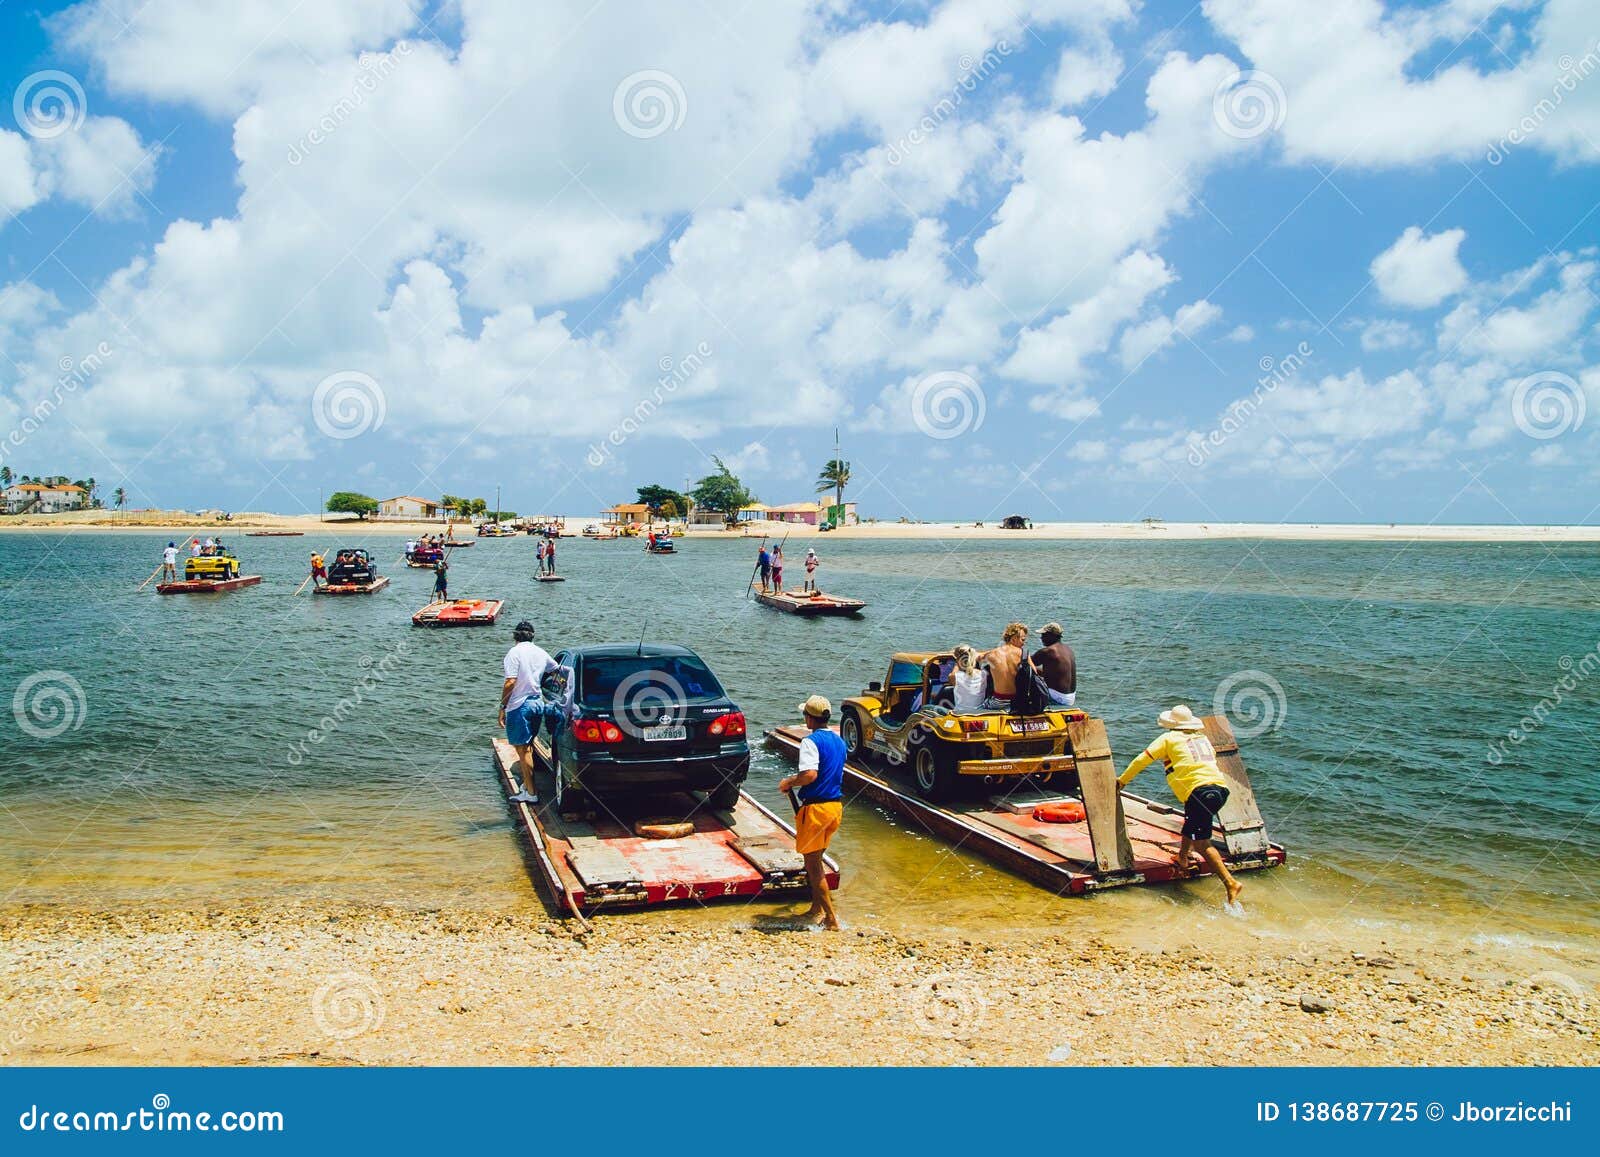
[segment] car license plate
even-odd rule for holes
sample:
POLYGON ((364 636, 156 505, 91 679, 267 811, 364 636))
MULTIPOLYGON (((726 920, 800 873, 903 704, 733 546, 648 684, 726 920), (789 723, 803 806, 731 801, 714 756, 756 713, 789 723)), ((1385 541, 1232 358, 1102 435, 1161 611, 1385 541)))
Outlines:
POLYGON ((1035 720, 1010 720, 1010 727, 1014 733, 1024 733, 1041 732, 1049 730, 1050 726, 1049 720, 1043 719, 1035 720))
POLYGON ((685 740, 687 736, 686 725, 659 725, 643 729, 643 739, 648 742, 679 740, 685 740))

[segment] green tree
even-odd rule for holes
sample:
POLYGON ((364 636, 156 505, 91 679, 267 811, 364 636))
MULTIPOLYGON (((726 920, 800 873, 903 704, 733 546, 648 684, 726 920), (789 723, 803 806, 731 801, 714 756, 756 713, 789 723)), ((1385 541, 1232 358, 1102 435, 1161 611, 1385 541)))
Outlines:
POLYGON ((119 512, 124 508, 126 501, 126 493, 124 488, 119 486, 113 491, 113 498, 115 505, 119 512))
POLYGON ((648 485, 637 488, 638 502, 647 505, 653 514, 658 514, 664 517, 674 517, 687 508, 689 500, 685 495, 670 488, 658 485, 648 485), (666 510, 669 505, 674 509, 670 515, 666 510))
POLYGON ((690 495, 696 507, 723 514, 725 522, 736 522, 738 509, 757 501, 756 496, 748 490, 719 457, 713 455, 712 459, 717 467, 717 472, 703 478, 692 488, 690 495))
POLYGON ((823 494, 833 489, 836 493, 836 505, 842 506, 844 489, 851 480, 851 468, 849 462, 839 459, 830 459, 819 474, 817 480, 816 493, 823 494))
POLYGON ((332 494, 327 501, 326 508, 328 512, 339 513, 354 513, 362 520, 378 512, 379 506, 377 500, 363 494, 352 492, 340 491, 332 494))
POLYGON ((13 472, 9 466, 0 466, 0 489, 9 488, 13 482, 13 472))

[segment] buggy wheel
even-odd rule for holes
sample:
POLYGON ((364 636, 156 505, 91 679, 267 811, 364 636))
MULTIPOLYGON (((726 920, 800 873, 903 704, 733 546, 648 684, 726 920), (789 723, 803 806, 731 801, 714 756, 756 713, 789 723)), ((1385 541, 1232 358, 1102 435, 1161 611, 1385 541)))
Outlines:
POLYGON ((922 734, 913 737, 910 744, 910 758, 915 786, 922 797, 932 803, 946 803, 956 798, 960 775, 955 771, 950 754, 937 741, 922 734))
POLYGON ((865 764, 869 761, 869 753, 864 744, 864 728, 859 713, 853 709, 846 709, 841 720, 840 733, 846 748, 847 758, 865 764))

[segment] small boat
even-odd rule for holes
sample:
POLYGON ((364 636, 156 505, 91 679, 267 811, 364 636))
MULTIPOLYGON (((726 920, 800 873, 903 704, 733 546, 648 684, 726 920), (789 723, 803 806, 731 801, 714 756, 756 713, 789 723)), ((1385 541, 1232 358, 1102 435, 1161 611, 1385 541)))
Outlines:
POLYGON ((203 578, 179 580, 157 584, 155 590, 160 594, 211 593, 229 591, 261 583, 264 578, 259 575, 241 575, 236 577, 212 579, 203 578))
POLYGON ((303 536, 305 532, 292 530, 261 530, 244 532, 246 537, 280 537, 303 536))
POLYGON ((477 535, 481 538, 500 538, 515 537, 517 532, 508 525, 496 523, 484 523, 477 528, 477 535))
POLYGON ((671 535, 657 534, 646 538, 645 548, 648 553, 657 554, 672 554, 676 553, 675 543, 671 535))
POLYGON ((541 575, 536 577, 537 581, 542 582, 564 582, 566 577, 557 575, 541 575))
POLYGON ((493 625, 504 606, 504 600, 457 599, 445 602, 431 603, 412 615, 413 626, 425 627, 456 627, 493 625))
POLYGON ((809 617, 820 616, 859 616, 867 604, 863 600, 831 595, 819 591, 805 592, 784 591, 776 593, 756 592, 756 600, 762 604, 785 612, 809 617))
POLYGON ((471 547, 475 545, 475 540, 459 540, 447 539, 443 541, 442 546, 447 549, 466 548, 471 547))

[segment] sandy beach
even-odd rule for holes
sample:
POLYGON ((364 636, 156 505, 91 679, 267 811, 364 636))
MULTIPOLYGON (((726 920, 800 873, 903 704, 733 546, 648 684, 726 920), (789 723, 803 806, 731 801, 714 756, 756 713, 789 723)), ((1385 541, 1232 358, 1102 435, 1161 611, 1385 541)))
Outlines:
POLYGON ((535 915, 361 907, 92 911, 35 905, 0 912, 0 1005, 5 1011, 7 1064, 891 1064, 920 1065, 1595 1064, 1595 991, 1567 973, 1522 971, 1500 952, 1361 944, 1216 950, 1200 940, 1159 950, 1062 935, 978 938, 896 936, 863 927, 834 935, 780 929, 768 919, 712 927, 696 913, 646 925, 625 917, 598 920, 592 933, 535 915))
MULTIPOLYGON (((1118 522, 1037 522, 1027 530, 1005 530, 995 521, 869 522, 828 532, 831 539, 1045 540, 1198 540, 1253 539, 1287 541, 1600 542, 1600 526, 1242 523, 1118 522)), ((442 532, 443 524, 435 522, 361 521, 347 517, 238 512, 227 522, 180 512, 145 511, 123 512, 98 510, 0 518, 0 531, 208 531, 214 534, 245 534, 253 530, 296 531, 306 534, 344 533, 406 535, 442 532)), ((692 537, 748 537, 775 532, 805 537, 816 532, 805 524, 768 524, 727 531, 697 525, 689 530, 692 537)), ((566 531, 575 535, 588 523, 601 523, 600 515, 565 515, 566 531)))

